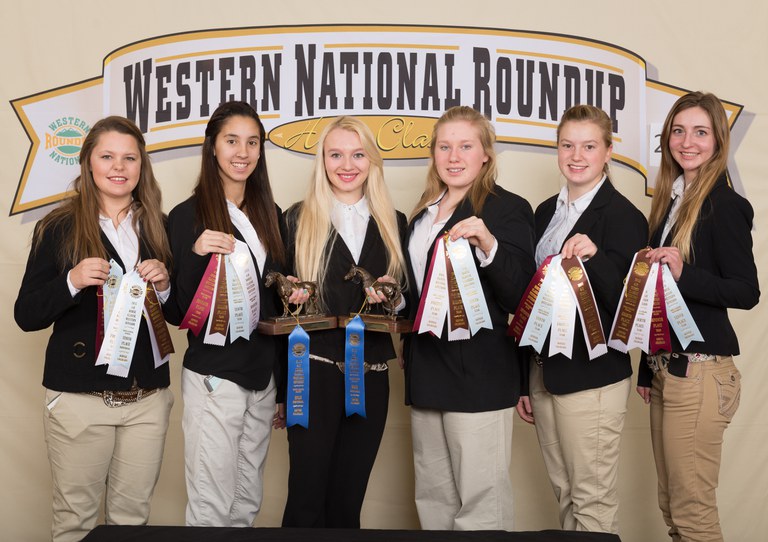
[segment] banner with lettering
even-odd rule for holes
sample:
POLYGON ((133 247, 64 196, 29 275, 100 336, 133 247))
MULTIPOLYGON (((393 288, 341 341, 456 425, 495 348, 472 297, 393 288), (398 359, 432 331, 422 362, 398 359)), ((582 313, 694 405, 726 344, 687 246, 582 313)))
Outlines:
MULTIPOLYGON (((385 159, 427 158, 433 123, 445 110, 454 105, 471 105, 492 119, 500 142, 554 148, 556 126, 563 111, 576 103, 589 103, 605 109, 614 123, 614 159, 647 177, 657 162, 658 129, 671 105, 685 90, 648 79, 646 62, 641 55, 616 45, 587 38, 542 32, 468 27, 371 25, 315 25, 311 26, 257 27, 197 31, 150 38, 105 53, 102 76, 11 101, 32 145, 10 213, 15 215, 65 198, 71 182, 79 173, 78 156, 83 139, 95 120, 110 114, 127 116, 139 126, 151 152, 200 145, 209 116, 221 102, 239 99, 251 103, 261 116, 271 142, 278 147, 302 153, 313 153, 321 129, 331 118, 344 113, 361 117, 372 129, 385 159)), ((743 108, 739 105, 724 101, 731 127, 743 108)))

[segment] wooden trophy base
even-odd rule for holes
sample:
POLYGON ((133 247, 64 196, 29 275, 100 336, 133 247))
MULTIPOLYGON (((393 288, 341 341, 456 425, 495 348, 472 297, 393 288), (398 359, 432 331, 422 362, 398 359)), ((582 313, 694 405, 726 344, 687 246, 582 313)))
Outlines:
POLYGON ((260 333, 267 335, 286 335, 291 333, 298 323, 304 330, 308 332, 311 331, 333 329, 338 327, 338 323, 337 318, 332 316, 316 315, 309 316, 304 315, 297 317, 278 317, 259 321, 257 328, 260 333))
MULTIPOLYGON (((361 318, 365 324, 366 331, 392 333, 411 333, 413 322, 400 317, 393 319, 391 317, 384 315, 360 314, 361 318)), ((347 324, 357 315, 351 314, 348 316, 342 316, 338 317, 338 327, 342 328, 346 328, 347 324)))

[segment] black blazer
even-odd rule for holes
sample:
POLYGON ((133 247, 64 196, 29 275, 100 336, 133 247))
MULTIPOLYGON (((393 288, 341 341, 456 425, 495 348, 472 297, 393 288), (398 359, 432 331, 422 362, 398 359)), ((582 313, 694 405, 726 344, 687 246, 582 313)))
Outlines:
MULTIPOLYGON (((754 212, 748 201, 733 190, 727 183, 727 178, 723 174, 703 203, 692 238, 692 263, 683 263, 683 269, 677 285, 703 337, 704 341, 693 341, 683 350, 675 334, 671 332, 673 351, 729 356, 739 354, 739 344, 734 330, 728 318, 727 308, 749 309, 755 306, 759 300, 760 294, 756 268, 752 251, 752 238, 751 231, 754 212)), ((652 372, 643 362, 640 366, 638 382, 640 386, 651 387, 652 372)), ((671 359, 669 370, 674 374, 685 374, 686 357, 681 356, 671 359)), ((660 231, 652 232, 651 245, 655 247, 659 246, 661 235, 660 231)), ((664 243, 668 247, 673 235, 671 231, 664 243)))
MULTIPOLYGON (((520 382, 516 347, 512 338, 506 335, 509 314, 514 311, 535 269, 533 234, 533 214, 529 202, 497 185, 478 215, 498 241, 499 248, 491 264, 481 269, 474 250, 471 251, 477 267, 483 291, 493 325, 493 330, 482 329, 468 340, 449 342, 446 337, 436 337, 429 333, 408 335, 405 340, 405 403, 421 408, 463 412, 477 412, 497 410, 515 406, 519 398, 520 382)), ((407 243, 405 243, 405 254, 408 265, 410 290, 409 301, 411 318, 415 317, 419 302, 407 243)), ((445 226, 444 232, 448 231, 458 222, 474 215, 470 201, 465 199, 455 210, 445 226)), ((409 224, 407 240, 411 239, 414 225, 423 215, 423 210, 409 224)), ((428 258, 431 262, 435 239, 431 239, 428 258)))
MULTIPOLYGON (((371 215, 358 262, 356 265, 349 249, 341 237, 337 235, 328 259, 328 268, 324 283, 320 285, 326 305, 324 310, 328 315, 345 316, 358 311, 363 304, 365 296, 361 285, 343 279, 352 266, 358 265, 377 277, 386 274, 388 264, 386 249, 376 222, 371 215)), ((346 333, 344 327, 330 330, 312 331, 310 337, 310 353, 334 361, 344 361, 346 333)), ((365 333, 364 342, 364 360, 370 363, 384 363, 396 356, 391 335, 379 332, 365 333)), ((295 270, 293 263, 295 252, 296 229, 301 203, 297 203, 286 211, 287 237, 287 252, 290 263, 288 268, 295 270)), ((406 217, 397 211, 397 219, 400 232, 404 233, 406 226, 406 217)))
MULTIPOLYGON (((598 248, 597 253, 584 263, 596 301, 606 339, 608 338, 623 287, 623 281, 630 267, 634 254, 646 245, 648 225, 644 215, 607 180, 566 236, 566 240, 578 233, 587 235, 598 248)), ((590 361, 577 313, 574 331, 574 342, 571 360, 560 353, 548 358, 549 336, 545 343, 543 351, 544 359, 543 368, 545 389, 554 394, 564 394, 601 387, 623 380, 632 374, 630 356, 609 347, 606 354, 590 361)), ((537 209, 535 215, 536 240, 538 244, 555 213, 558 195, 544 201, 537 209)), ((523 395, 527 394, 527 375, 530 367, 528 356, 524 356, 521 368, 525 376, 523 395)))
MULTIPOLYGON (((204 344, 205 325, 197 337, 188 329, 187 336, 189 344, 184 356, 183 366, 202 375, 212 375, 229 380, 249 390, 265 390, 274 372, 276 382, 280 381, 278 358, 287 355, 285 339, 261 334, 255 329, 248 341, 240 338, 231 344, 228 335, 224 347, 204 344)), ((212 255, 200 256, 192 252, 193 245, 204 229, 196 215, 196 198, 193 196, 175 207, 169 215, 168 229, 174 263, 172 277, 172 282, 178 304, 178 321, 171 322, 178 325, 189 307, 212 255)), ((254 257, 254 264, 259 274, 260 302, 260 318, 268 318, 282 313, 282 306, 277 297, 275 289, 266 289, 262 279, 264 269, 258 269, 254 257)), ((267 254, 265 269, 283 271, 281 267, 267 254)), ((241 233, 235 227, 234 234, 237 239, 244 241, 241 233)), ((283 230, 281 210, 275 206, 283 230)))
MULTIPOLYGON (((124 377, 108 375, 106 365, 96 366, 97 288, 93 286, 84 288, 72 298, 65 278, 73 266, 59 264, 57 256, 62 240, 71 234, 72 219, 64 219, 47 229, 38 246, 32 247, 14 310, 14 316, 19 327, 25 331, 41 330, 54 325, 46 351, 43 384, 46 388, 64 392, 80 392, 130 389, 135 379, 141 388, 167 387, 170 383, 168 362, 155 369, 148 328, 143 317, 128 376, 124 377)), ((101 238, 109 258, 114 259, 126 273, 125 266, 103 232, 101 238)), ((141 258, 151 258, 144 248, 144 244, 140 243, 141 258)))

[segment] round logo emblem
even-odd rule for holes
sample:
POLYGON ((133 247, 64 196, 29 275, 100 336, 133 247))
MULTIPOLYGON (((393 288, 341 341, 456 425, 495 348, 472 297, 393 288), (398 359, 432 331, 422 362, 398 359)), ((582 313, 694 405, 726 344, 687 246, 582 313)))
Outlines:
POLYGON ((648 275, 650 269, 647 263, 643 261, 639 261, 641 262, 636 262, 635 267, 634 265, 633 273, 640 276, 644 276, 648 275))
POLYGON ((351 346, 358 346, 360 342, 360 338, 359 334, 355 333, 351 333, 349 336, 349 342, 351 346))
POLYGON ((143 293, 143 289, 141 287, 137 286, 132 286, 129 292, 132 298, 139 298, 142 294, 143 293))
POLYGON ((306 350, 305 345, 300 343, 298 343, 293 345, 292 352, 294 357, 299 357, 303 356, 306 350))
POLYGON ((575 266, 570 268, 567 272, 568 276, 571 281, 580 281, 583 277, 583 271, 579 266, 575 266))

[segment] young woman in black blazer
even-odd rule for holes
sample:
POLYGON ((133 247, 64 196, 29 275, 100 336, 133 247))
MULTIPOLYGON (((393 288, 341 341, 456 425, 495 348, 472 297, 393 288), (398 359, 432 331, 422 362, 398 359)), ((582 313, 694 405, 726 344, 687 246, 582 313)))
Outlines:
MULTIPOLYGON (((380 293, 370 290, 364 293, 362 285, 343 279, 353 265, 359 265, 374 276, 399 283, 404 281, 404 259, 402 255, 400 233, 405 228, 405 217, 394 209, 383 176, 383 162, 370 129, 361 120, 350 117, 338 117, 330 122, 320 136, 307 198, 286 211, 288 251, 294 273, 303 280, 316 281, 319 285, 321 310, 330 315, 346 316, 361 310, 367 294, 369 304, 384 301, 380 293)), ((391 336, 384 333, 364 333, 364 360, 370 368, 365 375, 365 418, 355 414, 348 417, 345 412, 345 376, 340 368, 345 358, 345 329, 339 328, 310 333, 310 375, 309 428, 296 425, 288 428, 290 463, 288 496, 283 518, 283 527, 359 528, 361 508, 386 421, 389 392, 387 361, 395 357, 391 336)))
MULTIPOLYGON (((275 409, 278 360, 287 354, 278 339, 253 331, 249 337, 230 341, 228 333, 223 346, 205 344, 205 329, 198 334, 188 331, 189 345, 184 356, 182 382, 184 405, 183 421, 187 495, 186 523, 197 526, 251 526, 260 508, 263 494, 263 472, 275 409)), ((264 152, 265 130, 255 110, 245 102, 226 102, 215 110, 206 126, 200 175, 192 197, 175 207, 169 215, 169 235, 175 263, 173 277, 180 314, 186 314, 209 263, 214 254, 230 254, 235 248, 235 239, 246 242, 258 277, 260 318, 275 316, 279 305, 274 289, 265 289, 263 278, 267 270, 281 270, 285 260, 281 231, 282 216, 273 199, 264 152)))
POLYGON ((169 368, 152 349, 151 329, 139 312, 140 323, 126 376, 113 375, 112 365, 96 365, 97 357, 106 347, 104 315, 100 315, 102 287, 110 274, 110 259, 126 274, 136 269, 164 305, 170 294, 169 278, 165 263, 171 260, 164 226, 160 189, 155 179, 142 134, 132 122, 122 117, 108 117, 97 122, 86 136, 80 152, 81 173, 74 183, 74 195, 37 223, 27 266, 15 307, 15 320, 25 332, 53 327, 46 352, 43 382, 47 392, 44 425, 53 482, 53 514, 52 539, 57 542, 80 541, 96 524, 100 504, 104 501, 107 524, 143 525, 148 521, 150 499, 159 475, 169 414, 174 400, 169 389, 169 368))
MULTIPOLYGON (((618 533, 618 501, 617 488, 619 449, 632 371, 629 354, 611 349, 592 360, 577 316, 573 323, 573 350, 570 358, 559 353, 549 357, 549 337, 545 343, 541 355, 524 356, 521 367, 526 376, 518 411, 522 418, 535 426, 549 476, 559 503, 561 529, 618 533)), ((564 112, 557 130, 558 165, 566 183, 559 194, 543 202, 535 212, 537 266, 552 254, 581 258, 590 281, 605 336, 608 337, 625 277, 635 253, 646 244, 647 221, 642 213, 614 188, 608 177, 612 146, 612 122, 604 111, 589 105, 577 105, 564 112)))
POLYGON ((713 94, 693 92, 679 98, 666 118, 661 135, 662 163, 656 181, 650 219, 651 261, 667 265, 704 340, 694 340, 684 348, 672 333, 672 352, 648 357, 648 364, 641 364, 637 391, 650 406, 652 442, 659 484, 659 505, 673 541, 722 541, 716 499, 723 435, 738 407, 740 396, 740 374, 732 359, 740 352, 737 338, 728 317, 728 308, 750 309, 758 302, 760 293, 752 248, 751 228, 754 213, 750 204, 729 186, 726 169, 729 145, 729 126, 723 106, 713 94))
POLYGON ((409 302, 413 318, 426 288, 425 281, 437 237, 446 233, 454 240, 462 237, 469 241, 493 328, 482 329, 466 340, 449 341, 445 332, 439 337, 429 333, 407 335, 404 343, 406 390, 406 402, 412 406, 412 431, 414 451, 416 502, 422 529, 513 529, 512 490, 509 475, 513 414, 520 390, 519 367, 512 338, 506 335, 508 316, 515 309, 535 268, 533 254, 533 213, 528 202, 496 185, 495 133, 491 124, 483 115, 469 107, 453 107, 438 120, 432 133, 431 158, 425 191, 411 218, 406 242, 409 279, 409 302))

